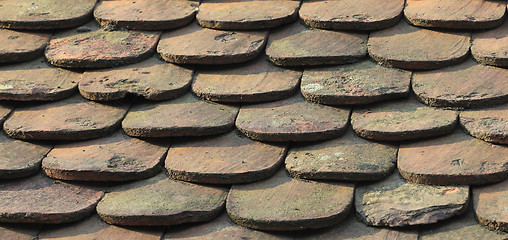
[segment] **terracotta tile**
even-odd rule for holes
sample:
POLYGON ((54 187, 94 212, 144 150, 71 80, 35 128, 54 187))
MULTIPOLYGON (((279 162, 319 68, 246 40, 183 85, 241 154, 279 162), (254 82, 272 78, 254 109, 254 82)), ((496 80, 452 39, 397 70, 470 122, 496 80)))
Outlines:
POLYGON ((470 108, 479 107, 485 107, 497 104, 508 102, 508 69, 482 65, 477 63, 472 60, 470 60, 462 64, 438 70, 425 72, 415 72, 413 78, 412 87, 417 97, 421 101, 429 105, 439 107, 470 108))
POLYGON ((508 147, 504 146, 491 144, 471 137, 459 130, 454 133, 440 138, 405 144, 401 144, 398 156, 398 167, 403 177, 415 183, 446 185, 455 184, 466 185, 491 183, 503 180, 508 176, 508 147))
POLYGON ((96 0, 80 0, 63 2, 58 0, 3 0, 0 9, 0 27, 4 28, 21 29, 51 29, 76 27, 85 23, 91 18, 93 9, 96 3, 96 0))
POLYGON ((162 170, 161 163, 168 148, 161 143, 153 143, 129 137, 123 133, 119 131, 110 136, 86 141, 56 145, 43 161, 42 167, 46 174, 53 178, 65 180, 98 181, 122 181, 142 179, 154 176, 162 170))
POLYGON ((471 51, 474 58, 480 63, 490 65, 508 67, 508 21, 501 26, 497 28, 491 30, 479 32, 475 32, 472 36, 472 42, 471 51))
POLYGON ((296 92, 302 72, 294 70, 276 67, 260 57, 255 60, 244 64, 219 68, 215 66, 212 68, 199 69, 192 85, 192 89, 195 94, 207 100, 222 102, 255 102, 272 101, 289 97, 296 92))
POLYGON ((39 171, 42 160, 51 149, 52 146, 45 144, 26 142, 12 139, 0 134, 0 179, 20 178, 29 176, 39 171))
POLYGON ((3 125, 4 121, 9 117, 11 113, 14 108, 12 105, 4 103, 0 103, 0 125, 3 125))
POLYGON ((59 67, 78 68, 96 68, 111 67, 135 63, 145 59, 153 54, 160 35, 159 33, 134 31, 108 31, 99 28, 97 24, 92 22, 88 24, 56 35, 50 42, 46 49, 45 56, 51 64, 59 67))
POLYGON ((468 56, 470 45, 470 33, 454 32, 449 32, 425 29, 411 26, 402 20, 397 26, 388 29, 371 33, 368 43, 368 50, 371 57, 375 60, 389 66, 406 69, 414 69, 418 70, 427 69, 435 69, 457 64, 464 61, 468 56))
POLYGON ((299 23, 295 23, 273 31, 270 35, 266 50, 266 54, 270 60, 276 65, 285 66, 303 66, 333 64, 344 64, 358 61, 364 57, 367 53, 367 46, 366 46, 368 35, 360 33, 340 32, 315 29, 310 29, 299 23))
POLYGON ((508 209, 505 207, 508 206, 508 180, 492 185, 478 187, 473 189, 473 201, 475 214, 482 225, 486 225, 488 229, 497 230, 508 232, 508 209))
POLYGON ((97 211, 103 220, 110 224, 125 225, 147 226, 156 225, 173 225, 188 222, 198 222, 209 221, 218 216, 222 211, 224 206, 227 193, 225 189, 214 187, 209 187, 183 182, 168 179, 165 174, 160 174, 152 178, 118 187, 111 192, 106 194, 97 207, 97 211))
POLYGON ((409 92, 411 72, 394 68, 384 67, 368 60, 363 61, 355 64, 323 68, 311 69, 305 70, 302 77, 301 90, 302 94, 310 101, 330 105, 336 105, 365 104, 407 96, 409 92))
POLYGON ((99 23, 106 28, 121 28, 145 30, 157 30, 177 28, 188 24, 194 20, 196 11, 199 4, 199 0, 138 0, 134 1, 126 0, 117 0, 115 1, 103 1, 98 4, 94 12, 94 16, 99 23))
POLYGON ((255 140, 268 141, 314 141, 334 138, 344 134, 348 123, 350 109, 331 107, 308 102, 301 96, 297 95, 289 99, 273 102, 247 106, 243 106, 240 111, 236 120, 236 126, 242 133, 255 140))
POLYGON ((287 231, 317 228, 322 228, 336 224, 345 218, 350 212, 352 205, 354 188, 354 184, 338 183, 328 183, 294 179, 288 176, 284 170, 277 172, 272 178, 256 183, 245 185, 233 185, 229 193, 226 206, 229 215, 238 225, 260 230, 266 230, 287 231))
POLYGON ((103 191, 53 180, 41 174, 34 175, 36 176, 15 181, 5 182, 0 186, 0 222, 21 223, 33 223, 54 224, 68 222, 77 221, 93 213, 95 206, 103 195, 103 191))
POLYGON ((248 183, 264 179, 274 174, 281 165, 287 150, 287 146, 267 144, 252 140, 233 131, 227 134, 195 141, 183 142, 173 145, 170 149, 167 156, 165 164, 170 176, 175 179, 192 182, 216 184, 225 184, 248 183))
POLYGON ((325 142, 310 145, 296 146, 291 149, 285 161, 285 165, 290 174, 296 177, 308 179, 340 180, 359 181, 371 181, 380 180, 390 175, 395 166, 397 158, 397 146, 369 141, 356 136, 351 129, 343 137, 325 142))
POLYGON ((76 92, 79 79, 82 75, 79 73, 56 67, 50 65, 42 58, 28 62, 19 64, 0 66, 0 100, 33 101, 40 101, 57 100, 69 97, 76 92))
POLYGON ((227 132, 233 129, 235 118, 238 112, 238 108, 236 107, 218 104, 201 100, 191 94, 188 94, 174 100, 155 103, 146 103, 133 106, 122 123, 123 129, 128 135, 138 137, 165 137, 188 136, 198 136, 213 135, 227 132))
POLYGON ((298 18, 298 9, 300 5, 300 0, 255 0, 210 0, 201 3, 197 17, 198 23, 206 28, 239 30, 271 28, 294 21, 298 18))
POLYGON ((408 21, 417 26, 427 27, 450 28, 473 29, 492 28, 501 25, 505 12, 506 4, 501 1, 494 1, 474 0, 470 1, 452 0, 447 1, 433 0, 407 0, 404 13, 408 21))
POLYGON ((435 223, 465 212, 468 204, 469 190, 469 186, 433 186, 406 182, 397 171, 385 180, 368 185, 358 186, 355 193, 355 203, 357 214, 362 221, 371 226, 380 226, 397 227, 435 223))
POLYGON ((344 1, 324 0, 313 0, 309 1, 304 1, 299 12, 300 18, 304 21, 306 25, 317 28, 330 29, 353 30, 372 30, 386 28, 394 25, 400 21, 404 4, 404 0, 395 0, 383 1, 383 4, 379 4, 379 2, 374 0, 348 0, 344 1))
POLYGON ((369 139, 389 141, 398 141, 443 135, 451 133, 455 129, 458 122, 458 114, 456 111, 440 109, 427 106, 418 102, 412 98, 402 100, 394 101, 368 106, 370 107, 355 108, 351 117, 351 123, 355 132, 360 136, 369 139))
POLYGON ((508 104, 505 104, 491 108, 474 110, 462 111, 460 114, 460 123, 463 128, 471 135, 482 140, 494 143, 503 144, 508 144, 508 104))
POLYGON ((78 95, 73 96, 73 97, 56 102, 46 103, 17 108, 9 118, 4 122, 4 129, 7 134, 14 138, 22 139, 43 140, 80 140, 101 137, 109 134, 119 127, 122 119, 128 109, 129 105, 122 103, 98 103, 87 100, 78 95))
POLYGON ((55 227, 48 227, 41 232, 38 239, 43 240, 90 240, 92 239, 97 240, 101 239, 116 240, 137 240, 141 239, 152 240, 159 240, 163 233, 163 229, 159 228, 155 229, 123 228, 108 224, 102 221, 98 215, 94 214, 94 215, 80 222, 71 224, 54 226, 55 227))
POLYGON ((244 62, 253 59, 260 54, 266 43, 267 31, 253 31, 249 32, 233 31, 223 31, 203 28, 196 24, 192 24, 184 28, 179 29, 163 34, 157 48, 157 50, 164 60, 172 63, 185 64, 228 64, 244 62))
POLYGON ((40 231, 40 226, 35 225, 17 224, 1 224, 0 227, 0 239, 17 240, 32 240, 37 239, 38 232, 40 231))
POLYGON ((5 29, 0 29, 0 63, 8 63, 28 61, 39 57, 43 55, 44 50, 52 35, 47 33, 33 32, 29 32, 17 31, 5 29))
POLYGON ((169 64, 154 57, 147 60, 135 64, 109 69, 88 71, 84 73, 79 84, 79 90, 84 97, 91 100, 104 101, 114 100, 123 98, 128 94, 140 95, 147 99, 154 100, 162 100, 175 98, 185 93, 190 86, 193 74, 192 68, 182 67, 173 64, 169 64))

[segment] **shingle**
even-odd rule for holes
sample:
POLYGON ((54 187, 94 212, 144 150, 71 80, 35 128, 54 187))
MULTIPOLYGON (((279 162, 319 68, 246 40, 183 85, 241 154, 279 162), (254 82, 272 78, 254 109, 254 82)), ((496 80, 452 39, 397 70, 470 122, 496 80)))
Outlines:
POLYGON ((37 238, 37 235, 40 229, 40 226, 36 225, 29 225, 29 226, 17 224, 1 224, 0 227, 0 238, 2 239, 17 240, 33 240, 37 238))
POLYGON ((473 110, 462 111, 460 114, 460 123, 463 128, 471 135, 482 140, 494 143, 503 144, 508 144, 508 104, 502 105, 490 108, 473 110))
POLYGON ((20 178, 27 177, 39 171, 42 160, 51 149, 53 147, 47 144, 33 143, 12 139, 0 133, 0 179, 20 178))
POLYGON ((506 207, 508 204, 508 180, 493 185, 477 187, 473 189, 473 201, 475 214, 481 224, 486 226, 490 229, 503 231, 508 233, 508 210, 506 207))
POLYGON ((35 32, 18 31, 5 29, 0 29, 0 63, 7 63, 20 62, 32 60, 39 57, 43 55, 44 50, 52 35, 47 33, 35 32))
POLYGON ((472 42, 471 51, 474 59, 483 64, 507 67, 508 65, 508 21, 501 26, 497 28, 490 30, 478 32, 473 33, 472 38, 472 42))
POLYGON ((2 124, 3 126, 4 121, 9 117, 11 113, 14 108, 15 107, 11 104, 5 103, 0 103, 0 124, 2 124))

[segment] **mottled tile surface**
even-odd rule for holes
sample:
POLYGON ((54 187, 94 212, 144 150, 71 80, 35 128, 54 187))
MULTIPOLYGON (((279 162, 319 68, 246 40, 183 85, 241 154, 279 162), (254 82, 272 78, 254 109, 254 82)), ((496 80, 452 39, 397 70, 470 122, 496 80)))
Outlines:
POLYGON ((473 203, 475 214, 477 218, 481 224, 486 226, 490 229, 503 231, 508 233, 508 210, 506 207, 508 204, 508 180, 504 180, 504 181, 493 185, 476 187, 473 190, 473 203))
POLYGON ((13 139, 1 134, 0 135, 0 179, 23 178, 32 175, 39 171, 42 160, 51 149, 52 145, 47 145, 27 142, 13 139))
POLYGON ((475 137, 489 142, 501 144, 508 144, 508 104, 504 104, 495 107, 482 109, 460 111, 460 124, 469 134, 475 137))
POLYGON ((475 32, 472 36, 472 42, 471 51, 474 59, 483 64, 506 67, 508 64, 508 21, 501 26, 495 29, 478 32, 475 32))
POLYGON ((0 29, 0 63, 8 63, 28 61, 39 57, 43 55, 44 50, 51 37, 51 34, 46 33, 18 31, 5 29, 0 29))

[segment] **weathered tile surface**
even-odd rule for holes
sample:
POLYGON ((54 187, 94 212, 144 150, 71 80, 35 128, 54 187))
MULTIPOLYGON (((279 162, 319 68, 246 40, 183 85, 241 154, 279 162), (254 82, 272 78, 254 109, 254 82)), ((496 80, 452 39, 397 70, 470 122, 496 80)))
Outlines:
POLYGON ((271 64, 262 57, 241 65, 228 66, 223 68, 212 67, 214 68, 198 69, 192 87, 193 92, 197 95, 208 100, 222 102, 255 102, 272 101, 288 97, 296 92, 302 72, 294 70, 280 68, 271 64))
POLYGON ((482 65, 477 63, 472 60, 459 65, 432 71, 414 73, 412 87, 419 100, 429 105, 439 107, 471 108, 476 107, 484 107, 496 104, 508 102, 508 69, 482 65))
POLYGON ((503 231, 508 233, 508 208, 505 207, 508 206, 508 180, 504 180, 504 181, 493 185, 489 185, 485 186, 477 187, 473 189, 473 203, 475 214, 481 224, 486 226, 491 229, 503 231))
POLYGON ((352 205, 354 188, 354 184, 336 183, 327 183, 310 181, 290 178, 283 169, 277 173, 272 178, 256 183, 245 185, 233 185, 227 199, 226 207, 229 215, 238 225, 261 230, 272 230, 285 231, 306 229, 313 228, 323 228, 337 223, 345 218, 350 212, 352 205))
POLYGON ((211 135, 223 133, 230 131, 234 125, 235 118, 238 112, 238 108, 204 101, 190 94, 188 94, 174 100, 155 103, 147 103, 136 105, 132 107, 122 123, 122 127, 128 135, 138 137, 164 137, 187 136, 198 136, 211 135))
POLYGON ((193 72, 192 68, 187 68, 167 63, 156 58, 152 57, 147 60, 134 64, 111 69, 88 71, 84 73, 79 84, 79 90, 84 97, 91 100, 106 101, 121 99, 125 97, 128 93, 133 94, 140 95, 147 99, 154 100, 162 100, 175 98, 185 93, 188 89, 192 80, 193 72))
POLYGON ((508 67, 508 21, 501 26, 497 28, 490 30, 479 32, 475 32, 472 36, 472 42, 471 51, 474 58, 480 63, 490 65, 508 67))
POLYGON ((368 60, 363 61, 355 64, 332 67, 305 70, 302 77, 301 86, 301 91, 305 98, 311 101, 323 104, 332 105, 357 104, 367 104, 379 101, 403 97, 408 95, 410 86, 411 72, 393 68, 385 67, 368 60))
POLYGON ((309 29, 305 26, 299 23, 295 23, 275 30, 270 34, 266 49, 266 54, 270 60, 276 65, 285 66, 302 66, 332 64, 342 64, 355 62, 363 58, 367 53, 367 47, 366 45, 368 36, 362 33, 342 32, 314 29, 309 29))
POLYGON ((44 50, 52 35, 47 33, 33 32, 29 32, 17 31, 5 29, 0 29, 0 63, 8 63, 28 61, 39 57, 43 55, 44 50))
POLYGON ((175 179, 192 182, 216 184, 226 184, 247 183, 257 181, 268 177, 274 174, 281 165, 287 149, 282 145, 272 145, 254 141, 234 131, 224 135, 172 145, 167 155, 165 164, 170 176, 175 179))
POLYGON ((14 108, 11 104, 0 103, 0 124, 2 124, 3 126, 4 121, 8 118, 14 108))
POLYGON ((119 127, 122 119, 128 109, 129 105, 122 103, 98 103, 87 100, 78 95, 76 95, 70 98, 55 102, 40 104, 17 108, 5 122, 4 127, 5 132, 13 138, 39 140, 80 140, 100 137, 109 134, 119 127))
POLYGON ((355 193, 355 203, 357 214, 364 223, 373 226, 379 226, 398 227, 412 225, 428 224, 443 220, 462 213, 466 210, 468 202, 469 192, 469 187, 465 186, 433 186, 407 182, 396 172, 385 180, 368 185, 358 186, 355 193))
POLYGON ((343 1, 327 0, 313 0, 309 1, 304 1, 299 12, 300 17, 309 27, 328 29, 357 30, 372 30, 386 28, 394 25, 400 21, 404 4, 404 0, 395 0, 383 1, 383 4, 379 4, 379 2, 374 0, 347 0, 343 1))
POLYGON ((368 50, 371 57, 377 61, 389 66, 393 66, 398 68, 422 70, 423 69, 434 69, 457 64, 465 60, 468 56, 470 45, 470 33, 454 32, 449 32, 419 28, 410 25, 402 20, 399 24, 391 28, 371 33, 368 43, 368 50))
POLYGON ((40 227, 31 225, 29 226, 24 225, 6 224, 1 224, 0 227, 0 238, 2 239, 15 240, 32 240, 37 239, 37 236, 40 229, 40 227))
POLYGON ((125 225, 147 226, 156 225, 173 225, 188 222, 197 222, 208 221, 218 216, 223 209, 225 202, 227 191, 221 188, 209 187, 168 179, 165 174, 160 174, 152 178, 118 187, 111 192, 106 194, 97 206, 97 211, 103 220, 110 224, 125 225))
POLYGON ((0 179, 20 178, 29 176, 39 171, 41 162, 44 157, 50 150, 52 146, 35 143, 31 143, 12 139, 0 134, 0 179))
POLYGON ((502 144, 508 144, 508 104, 502 105, 486 109, 470 110, 460 112, 460 123, 463 128, 471 135, 482 140, 495 143, 502 144))
POLYGON ((508 177, 508 147, 506 146, 491 144, 474 138, 458 130, 454 133, 443 137, 405 144, 401 144, 398 155, 398 167, 402 175, 410 181, 418 183, 427 184, 449 185, 454 184, 462 185, 483 184, 500 181, 508 177))

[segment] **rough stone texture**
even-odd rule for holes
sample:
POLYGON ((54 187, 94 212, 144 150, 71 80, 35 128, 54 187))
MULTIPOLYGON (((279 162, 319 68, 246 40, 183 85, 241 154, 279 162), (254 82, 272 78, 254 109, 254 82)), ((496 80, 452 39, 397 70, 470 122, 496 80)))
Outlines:
POLYGON ((325 142, 310 145, 296 146, 291 149, 285 161, 285 165, 290 174, 296 177, 310 179, 336 180, 357 181, 371 181, 380 180, 390 175, 395 166, 397 158, 397 146, 373 142, 358 137, 350 130, 343 137, 325 142))
POLYGON ((368 43, 368 52, 373 59, 386 65, 399 68, 420 70, 429 69, 435 69, 457 64, 467 59, 470 46, 470 33, 453 32, 449 32, 419 28, 409 25, 405 21, 401 21, 397 26, 388 29, 371 33, 368 43))
POLYGON ((438 0, 407 0, 404 12, 405 16, 410 23, 416 26, 426 27, 447 28, 470 29, 479 29, 496 27, 502 24, 506 7, 506 3, 502 1, 496 1, 474 0, 469 1, 455 0, 442 1, 438 0))
POLYGON ((75 93, 81 74, 79 73, 56 67, 50 65, 42 58, 28 62, 19 64, 0 66, 0 100, 33 101, 42 101, 57 100, 69 97, 75 93))
POLYGON ((222 102, 255 102, 272 101, 286 98, 292 95, 297 91, 299 82, 302 72, 294 70, 281 68, 277 67, 260 57, 253 61, 244 64, 220 68, 214 67, 209 69, 207 68, 198 70, 191 88, 195 94, 207 100, 222 102))
POLYGON ((500 181, 507 178, 508 174, 508 147, 506 146, 491 144, 471 137, 458 130, 453 134, 439 138, 405 144, 401 144, 398 156, 398 167, 402 175, 410 181, 418 183, 427 184, 449 185, 454 184, 462 185, 485 184, 500 181))
POLYGON ((0 28, 23 29, 53 29, 77 27, 87 22, 91 18, 93 9, 96 3, 96 0, 77 0, 71 1, 49 0, 3 0, 0 6, 0 28))
POLYGON ((13 240, 32 240, 37 239, 38 232, 40 231, 40 226, 34 225, 36 226, 32 225, 28 226, 19 224, 1 224, 0 227, 0 239, 13 240))
POLYGON ((0 179, 20 178, 29 176, 39 171, 42 160, 51 149, 51 146, 34 143, 31 143, 12 139, 0 134, 0 179))
POLYGON ((408 95, 410 86, 411 72, 393 68, 384 67, 368 60, 366 60, 355 64, 315 69, 309 69, 304 71, 301 84, 301 92, 307 100, 322 104, 333 105, 367 104, 384 100, 404 97, 408 95))
POLYGON ((94 12, 95 19, 105 28, 121 28, 145 30, 159 30, 177 28, 188 24, 193 21, 199 4, 199 0, 138 0, 134 1, 130 0, 117 0, 115 1, 103 1, 98 4, 94 12))
POLYGON ((367 46, 366 46, 368 35, 360 33, 342 32, 331 31, 316 29, 309 29, 305 26, 297 22, 288 26, 283 27, 271 33, 266 49, 266 54, 270 60, 276 65, 285 66, 303 66, 333 64, 344 64, 358 61, 364 57, 367 53, 367 46))
POLYGON ((480 32, 475 32, 472 36, 472 42, 471 51, 474 58, 479 62, 483 64, 506 67, 508 67, 508 21, 500 27, 491 30, 480 32))
POLYGON ((408 99, 388 102, 361 108, 356 108, 351 117, 351 123, 354 130, 359 136, 370 139, 388 141, 398 141, 443 135, 451 133, 456 127, 458 120, 458 114, 456 111, 440 109, 427 106, 418 102, 412 98, 408 99))
POLYGON ((355 193, 355 204, 358 217, 369 226, 379 226, 398 227, 434 223, 462 213, 466 210, 468 204, 469 190, 469 186, 433 186, 407 182, 396 172, 385 180, 368 185, 358 186, 355 193))
POLYGON ((96 181, 124 181, 148 178, 154 176, 162 170, 161 163, 168 148, 161 143, 153 143, 129 137, 119 131, 110 136, 86 141, 56 145, 43 161, 42 167, 46 174, 52 178, 67 180, 96 181))
POLYGON ((139 63, 111 69, 88 71, 84 73, 79 84, 79 90, 84 97, 91 100, 104 101, 114 100, 123 98, 128 94, 140 95, 149 100, 162 100, 175 98, 185 93, 190 86, 193 74, 193 70, 190 68, 181 67, 173 64, 169 64, 154 57, 139 63))
POLYGON ((171 177, 175 179, 192 182, 216 184, 228 184, 247 183, 261 180, 274 174, 282 163, 288 147, 280 145, 272 145, 254 141, 235 132, 231 132, 224 135, 193 141, 179 143, 171 146, 166 159, 166 167, 171 177))
POLYGON ((223 31, 203 28, 196 24, 190 24, 189 26, 163 34, 159 43, 157 49, 163 59, 171 63, 184 64, 228 64, 244 62, 253 59, 261 53, 266 43, 268 32, 264 31, 238 32, 240 31, 223 31))
POLYGON ((14 108, 11 104, 0 103, 0 125, 3 125, 4 121, 8 118, 14 108))
POLYGON ((56 35, 50 42, 46 49, 45 56, 51 64, 59 67, 78 68, 95 68, 112 67, 134 63, 138 62, 147 58, 154 53, 160 34, 152 32, 120 31, 108 31, 99 28, 97 24, 93 22, 88 24, 56 35))
POLYGON ((90 188, 57 181, 48 178, 40 174, 34 176, 15 181, 6 182, 0 186, 0 222, 21 223, 30 223, 53 224, 76 221, 81 219, 93 213, 97 203, 103 195, 102 191, 97 190, 90 188))
POLYGON ((350 109, 331 107, 308 102, 301 96, 297 96, 285 100, 242 107, 236 120, 236 127, 247 136, 255 140, 268 141, 314 141, 334 138, 344 134, 347 126, 350 112, 350 109))
POLYGON ((494 143, 501 144, 508 144, 508 104, 486 109, 471 110, 465 111, 460 112, 460 123, 463 128, 471 135, 482 140, 494 143))
POLYGON ((344 219, 349 213, 352 207, 354 187, 354 184, 317 182, 290 178, 283 169, 277 173, 272 178, 256 183, 245 185, 233 185, 228 196, 226 205, 227 211, 230 216, 238 225, 260 230, 267 230, 288 231, 315 228, 322 228, 333 225, 344 219))
POLYGON ((56 102, 46 103, 26 106, 17 108, 8 119, 4 122, 4 131, 13 138, 21 139, 44 140, 80 140, 101 137, 109 134, 119 127, 122 119, 127 111, 129 105, 122 103, 98 103, 87 100, 78 95, 56 102))
POLYGON ((508 208, 505 207, 508 206, 508 180, 504 180, 504 181, 497 184, 486 186, 478 187, 473 189, 473 203, 475 213, 477 217, 481 224, 486 226, 490 229, 503 231, 508 233, 508 208))
POLYGON ((497 104, 508 102, 508 69, 482 65, 477 63, 472 60, 470 60, 462 64, 438 70, 423 72, 415 72, 413 76, 412 87, 417 97, 421 101, 429 105, 439 107, 468 108, 485 107, 497 104))
POLYGON ((213 135, 228 132, 234 127, 235 118, 238 112, 238 108, 236 107, 207 102, 195 97, 191 93, 177 99, 173 100, 156 103, 147 103, 136 105, 132 107, 122 123, 122 127, 128 135, 138 137, 165 137, 188 136, 196 136, 213 135))
POLYGON ((39 57, 43 55, 44 50, 52 35, 47 33, 31 32, 27 32, 17 31, 5 29, 0 29, 0 63, 7 63, 20 62, 32 60, 39 57))
POLYGON ((199 7, 199 12, 197 15, 197 19, 200 25, 208 28, 219 29, 241 30, 256 29, 262 29, 271 28, 291 22, 295 21, 298 16, 298 9, 300 5, 300 0, 238 0, 234 1, 228 0, 209 0, 201 3, 199 7))
POLYGON ((373 30, 385 28, 395 25, 401 20, 402 12, 404 5, 404 0, 393 0, 385 1, 381 4, 375 0, 344 0, 340 1, 328 0, 311 0, 309 1, 304 1, 299 12, 300 18, 310 27, 326 29, 351 30, 373 30))
POLYGON ((110 224, 145 226, 162 225, 166 226, 190 222, 197 222, 210 221, 219 215, 223 209, 227 193, 225 189, 214 187, 209 187, 183 182, 168 179, 165 174, 160 174, 152 178, 118 187, 111 192, 106 194, 97 206, 97 211, 103 220, 110 224))

